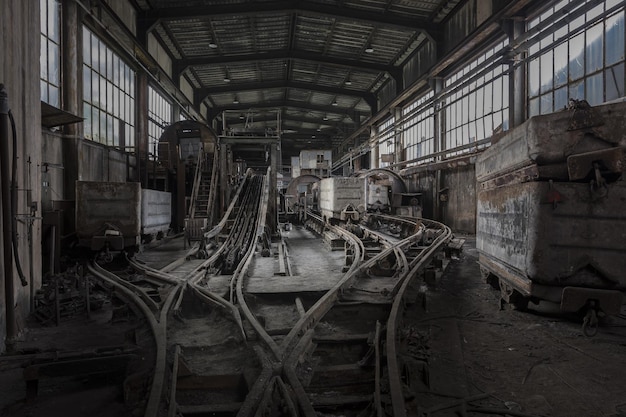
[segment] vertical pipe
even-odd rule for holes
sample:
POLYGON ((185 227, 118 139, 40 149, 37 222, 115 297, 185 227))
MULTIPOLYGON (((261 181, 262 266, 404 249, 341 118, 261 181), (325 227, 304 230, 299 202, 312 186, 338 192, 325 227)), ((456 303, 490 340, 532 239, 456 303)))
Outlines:
POLYGON ((15 319, 15 301, 13 275, 12 234, 11 199, 9 161, 10 152, 9 143, 9 134, 8 95, 5 89, 4 84, 0 84, 0 180, 2 203, 3 256, 6 316, 6 350, 10 352, 14 347, 14 340, 17 334, 17 329, 15 319))

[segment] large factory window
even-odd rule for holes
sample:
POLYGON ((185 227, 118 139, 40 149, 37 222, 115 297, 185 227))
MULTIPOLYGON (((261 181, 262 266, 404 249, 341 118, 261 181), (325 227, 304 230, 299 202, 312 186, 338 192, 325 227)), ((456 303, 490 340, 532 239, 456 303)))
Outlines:
POLYGON ((83 100, 84 134, 85 138, 110 146, 121 148, 131 151, 135 148, 135 72, 101 40, 87 28, 83 26, 83 100))
POLYGON ((432 102, 434 92, 430 91, 403 109, 403 114, 402 127, 406 152, 405 160, 415 163, 421 163, 434 160, 432 156, 434 149, 434 108, 432 102))
POLYGON ((148 110, 148 118, 149 122, 148 126, 149 146, 150 157, 155 160, 158 156, 158 141, 165 127, 172 123, 172 105, 156 90, 151 86, 149 86, 148 93, 148 99, 149 103, 148 110))
POLYGON ((444 93, 441 97, 443 105, 442 117, 445 121, 444 126, 445 150, 451 151, 446 154, 450 156, 472 149, 489 146, 485 139, 490 137, 493 133, 503 130, 508 130, 509 94, 508 75, 505 71, 506 67, 495 59, 508 44, 506 38, 480 54, 472 61, 445 79, 444 84, 444 93))
POLYGON ((40 54, 40 70, 41 100, 60 109, 60 15, 59 4, 57 0, 40 0, 41 45, 40 54))
POLYGON ((533 44, 529 47, 528 82, 529 99, 528 106, 529 116, 554 112, 566 107, 570 99, 585 99, 591 106, 625 96, 624 87, 625 78, 624 63, 625 45, 624 6, 623 1, 615 0, 598 1, 563 0, 528 22, 528 29, 539 32, 532 40, 533 44))

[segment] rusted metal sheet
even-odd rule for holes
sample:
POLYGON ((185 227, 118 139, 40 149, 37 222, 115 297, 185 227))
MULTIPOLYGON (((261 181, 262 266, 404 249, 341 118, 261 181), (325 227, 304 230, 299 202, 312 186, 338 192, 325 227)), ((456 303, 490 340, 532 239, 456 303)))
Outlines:
POLYGON ((626 290, 626 213, 622 208, 626 198, 626 184, 620 181, 594 190, 587 183, 543 182, 529 182, 480 191, 478 195, 477 246, 480 254, 498 264, 510 275, 517 275, 521 281, 530 280, 536 284, 562 286, 580 286, 626 290))
POLYGON ((625 153, 623 148, 610 148, 597 151, 588 152, 577 155, 570 155, 567 159, 567 163, 569 179, 573 181, 585 179, 591 175, 593 176, 594 164, 596 165, 598 170, 605 174, 621 174, 624 170, 624 163, 625 153))
POLYGON ((141 231, 141 187, 139 183, 125 183, 76 181, 76 234, 80 241, 89 240, 97 236, 122 236, 125 241, 124 245, 127 245, 129 240, 138 244, 141 231))
POLYGON ((505 173, 519 169, 532 164, 543 165, 548 165, 565 163, 570 155, 576 155, 614 147, 626 147, 626 137, 623 133, 626 129, 626 120, 620 116, 626 113, 626 103, 622 102, 594 107, 594 112, 603 123, 587 127, 570 130, 570 125, 575 109, 533 117, 523 124, 513 129, 501 137, 479 156, 476 162, 476 176, 479 182, 483 182, 505 173))
POLYGON ((586 306, 591 299, 601 304, 603 312, 609 315, 615 315, 620 313, 623 296, 621 292, 615 290, 593 289, 585 289, 577 287, 565 287, 563 290, 563 296, 561 302, 561 311, 575 312, 586 306))
POLYGON ((169 229, 172 216, 171 197, 171 193, 161 191, 145 189, 141 191, 141 203, 142 209, 141 213, 142 225, 142 234, 147 234, 166 233, 169 229))

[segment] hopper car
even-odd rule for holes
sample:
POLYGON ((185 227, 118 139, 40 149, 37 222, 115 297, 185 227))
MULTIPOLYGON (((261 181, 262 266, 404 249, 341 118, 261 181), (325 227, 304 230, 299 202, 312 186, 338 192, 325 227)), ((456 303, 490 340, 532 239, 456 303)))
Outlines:
POLYGON ((76 232, 79 246, 88 247, 92 250, 97 251, 105 250, 118 251, 126 250, 130 252, 136 251, 142 243, 167 235, 170 228, 171 216, 171 194, 167 192, 142 189, 140 184, 136 182, 121 183, 116 182, 76 181, 76 232))
POLYGON ((626 286, 626 228, 624 166, 626 151, 625 122, 626 102, 592 107, 583 101, 571 101, 569 108, 561 112, 535 117, 494 139, 493 144, 478 157, 476 164, 477 188, 477 245, 480 265, 484 278, 500 288, 502 302, 523 309, 530 302, 556 302, 562 312, 580 314, 583 319, 583 330, 588 336, 596 333, 600 315, 619 315, 626 286))

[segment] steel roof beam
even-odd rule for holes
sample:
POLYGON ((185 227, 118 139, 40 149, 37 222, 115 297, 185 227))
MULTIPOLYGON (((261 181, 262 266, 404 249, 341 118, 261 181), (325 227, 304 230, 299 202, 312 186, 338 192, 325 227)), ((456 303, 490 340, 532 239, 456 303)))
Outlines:
POLYGON ((253 62, 279 60, 299 60, 321 64, 326 64, 331 66, 352 68, 363 72, 374 73, 387 72, 391 73, 398 68, 394 66, 360 61, 329 57, 328 55, 312 53, 303 51, 287 50, 277 50, 279 51, 262 52, 251 54, 227 56, 211 56, 197 57, 173 60, 173 67, 177 74, 173 75, 179 75, 191 66, 202 66, 253 62))
MULTIPOLYGON (((288 122, 290 121, 295 122, 308 123, 320 126, 324 126, 328 128, 340 129, 346 124, 341 122, 327 120, 323 122, 321 119, 290 115, 283 113, 280 119, 284 122, 288 122)), ((260 116, 252 118, 254 122, 269 122, 276 121, 276 116, 260 116)), ((227 117, 227 121, 232 122, 238 122, 240 116, 232 115, 227 117)), ((321 134, 324 130, 323 128, 321 134)))
POLYGON ((265 90, 281 88, 289 88, 307 90, 338 95, 350 96, 363 98, 365 100, 376 99, 375 95, 372 93, 351 89, 318 85, 313 83, 299 82, 281 80, 279 81, 256 82, 240 83, 242 84, 233 83, 229 83, 229 85, 217 87, 207 87, 196 89, 199 102, 211 94, 216 94, 265 90))
POLYGON ((354 112, 352 109, 348 109, 336 106, 326 105, 328 106, 310 104, 305 102, 290 100, 286 100, 282 101, 274 101, 259 103, 253 105, 245 104, 233 104, 221 107, 221 106, 209 108, 207 119, 209 123, 222 112, 227 110, 231 110, 244 112, 248 110, 270 108, 274 108, 278 109, 291 107, 306 110, 316 111, 324 113, 344 115, 354 121, 354 112))
POLYGON ((138 14, 143 29, 151 30, 161 21, 208 18, 223 15, 253 15, 261 13, 281 12, 292 13, 305 13, 355 21, 376 26, 383 26, 397 28, 403 30, 413 30, 425 32, 437 29, 435 24, 429 19, 415 19, 391 13, 379 13, 345 7, 327 5, 305 1, 291 0, 274 1, 253 3, 230 4, 196 7, 176 7, 158 8, 138 14))

